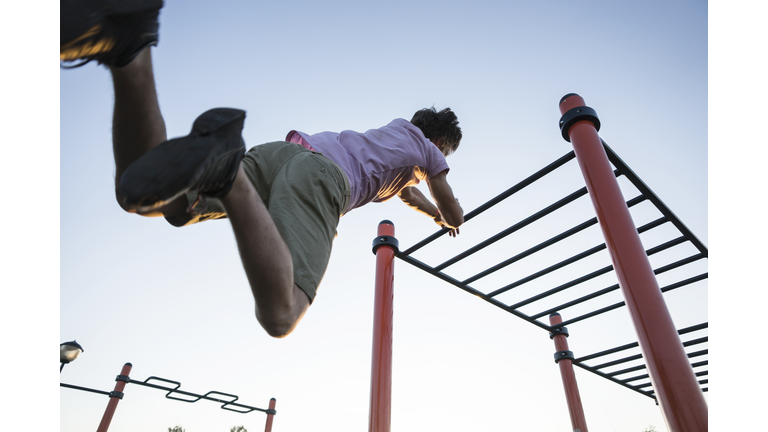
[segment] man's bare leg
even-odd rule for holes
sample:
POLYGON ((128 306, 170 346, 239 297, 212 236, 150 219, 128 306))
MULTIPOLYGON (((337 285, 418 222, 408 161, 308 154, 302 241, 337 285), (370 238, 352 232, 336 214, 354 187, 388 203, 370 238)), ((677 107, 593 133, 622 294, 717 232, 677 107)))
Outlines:
MULTIPOLYGON (((112 74, 115 96, 115 103, 113 117, 113 148, 116 167, 115 181, 117 185, 123 172, 137 159, 167 139, 165 124, 159 107, 152 64, 151 51, 148 47, 141 51, 132 62, 121 68, 109 68, 112 74)), ((170 213, 182 211, 187 207, 179 200, 166 209, 170 213)), ((162 216, 161 212, 152 212, 142 216, 162 216)))
POLYGON ((137 159, 147 152, 167 139, 164 120, 160 111, 155 85, 150 49, 144 49, 131 63, 121 68, 109 68, 112 74, 115 94, 115 102, 113 118, 113 146, 116 165, 116 180, 118 180, 126 168, 137 159))
POLYGON ((241 165, 231 191, 221 201, 227 211, 234 232, 241 258, 256 304, 256 317, 267 333, 274 337, 284 337, 292 331, 310 306, 308 296, 293 282, 293 267, 291 253, 276 227, 266 207, 244 171, 241 165))
MULTIPOLYGON (((256 316, 263 328, 273 337, 284 337, 292 331, 309 306, 309 300, 305 293, 294 284, 291 254, 276 227, 262 200, 240 165, 237 177, 229 193, 222 200, 233 228, 243 264, 256 304, 256 316)), ((131 63, 124 67, 111 69, 115 90, 115 108, 113 122, 113 142, 117 181, 128 166, 156 146, 167 140, 165 124, 159 107, 153 74, 150 50, 145 48, 131 63)), ((154 212, 141 215, 148 216, 177 215, 185 213, 187 205, 185 199, 178 199, 154 212)))

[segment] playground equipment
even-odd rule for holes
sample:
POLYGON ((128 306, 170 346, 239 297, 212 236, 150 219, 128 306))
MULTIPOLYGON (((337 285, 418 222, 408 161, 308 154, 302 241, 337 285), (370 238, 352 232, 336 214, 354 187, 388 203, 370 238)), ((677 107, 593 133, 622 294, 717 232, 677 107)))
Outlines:
POLYGON ((445 228, 401 252, 394 236, 394 224, 382 220, 373 248, 377 261, 370 421, 369 432, 389 432, 391 382, 393 262, 396 257, 547 331, 556 345, 555 360, 560 369, 574 432, 588 432, 573 369, 574 365, 653 399, 660 406, 669 430, 673 432, 707 431, 708 408, 702 393, 708 390, 708 369, 708 349, 699 349, 708 342, 707 321, 676 329, 663 294, 682 288, 706 290, 708 249, 598 136, 600 122, 595 111, 587 106, 579 95, 569 93, 560 100, 562 137, 574 145, 572 151, 466 215, 466 223, 576 159, 586 185, 470 248, 437 265, 430 265, 412 256, 450 231, 445 228), (590 197, 595 217, 576 224, 472 276, 459 276, 461 269, 452 268, 450 276, 445 270, 491 247, 510 235, 523 233, 526 227, 542 222, 586 195, 590 197), (628 310, 637 340, 578 357, 569 349, 566 339, 570 335, 566 326, 624 308, 628 310), (514 275, 514 263, 526 263, 527 275, 493 290, 486 287, 499 281, 498 277, 484 288, 475 286, 505 270, 514 275), (600 226, 603 243, 574 253, 564 244, 600 226), (569 252, 565 259, 551 263, 556 246, 569 252), (638 193, 625 202, 619 178, 625 178, 624 193, 638 193), (587 273, 571 264, 584 266, 597 264, 598 268, 587 273), (545 263, 541 269, 530 273, 531 263, 545 263), (565 321, 560 315, 567 312, 580 314, 565 321), (600 254, 606 252, 610 264, 600 263, 600 254), (645 249, 640 235, 655 246, 645 249), (636 227, 633 218, 648 220, 636 227), (611 300, 620 291, 624 301, 611 300), (606 277, 618 282, 605 287, 606 277), (641 353, 626 355, 638 347, 641 353))
POLYGON ((143 381, 132 380, 129 375, 132 368, 132 363, 125 363, 116 379, 116 384, 114 390, 110 392, 63 383, 59 386, 110 396, 106 410, 96 432, 107 432, 119 401, 123 398, 125 387, 128 383, 167 391, 166 398, 184 402, 193 403, 203 399, 223 403, 220 408, 244 414, 256 411, 267 413, 265 432, 271 432, 274 414, 276 415, 276 399, 271 397, 268 410, 238 403, 239 396, 215 391, 210 391, 202 395, 180 390, 181 383, 163 378, 152 376, 143 381), (155 382, 171 383, 175 387, 166 387, 155 382), (178 394, 185 397, 174 396, 178 394))

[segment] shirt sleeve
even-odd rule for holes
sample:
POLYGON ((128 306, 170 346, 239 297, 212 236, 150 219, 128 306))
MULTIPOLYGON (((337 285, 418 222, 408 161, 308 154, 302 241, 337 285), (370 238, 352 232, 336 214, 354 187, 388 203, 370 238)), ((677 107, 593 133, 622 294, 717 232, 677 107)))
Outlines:
POLYGON ((428 158, 428 165, 426 168, 427 174, 427 178, 430 179, 441 172, 450 170, 444 155, 442 154, 436 146, 427 140, 428 158))

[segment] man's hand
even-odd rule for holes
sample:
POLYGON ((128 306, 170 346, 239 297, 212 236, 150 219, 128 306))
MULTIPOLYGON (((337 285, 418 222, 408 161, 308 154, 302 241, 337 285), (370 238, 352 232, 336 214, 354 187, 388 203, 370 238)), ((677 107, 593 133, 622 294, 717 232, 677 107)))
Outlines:
MULTIPOLYGON (((438 210, 436 216, 434 216, 433 220, 442 228, 451 228, 447 226, 446 226, 442 219, 441 215, 440 214, 438 210)), ((459 228, 451 229, 449 233, 450 236, 455 237, 459 234, 460 234, 460 232, 459 228)), ((458 204, 458 200, 457 198, 457 202, 458 204)))

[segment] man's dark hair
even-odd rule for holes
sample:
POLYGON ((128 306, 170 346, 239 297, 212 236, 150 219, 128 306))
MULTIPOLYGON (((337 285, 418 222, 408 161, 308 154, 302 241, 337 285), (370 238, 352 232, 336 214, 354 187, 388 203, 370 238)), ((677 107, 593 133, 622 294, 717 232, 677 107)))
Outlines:
POLYGON ((440 151, 446 156, 456 151, 462 138, 462 134, 456 114, 449 108, 442 109, 441 111, 437 112, 434 107, 422 109, 416 112, 410 122, 419 128, 424 134, 427 139, 443 140, 443 146, 440 151))

